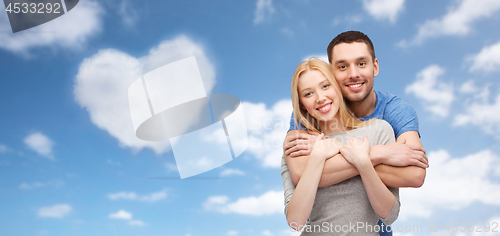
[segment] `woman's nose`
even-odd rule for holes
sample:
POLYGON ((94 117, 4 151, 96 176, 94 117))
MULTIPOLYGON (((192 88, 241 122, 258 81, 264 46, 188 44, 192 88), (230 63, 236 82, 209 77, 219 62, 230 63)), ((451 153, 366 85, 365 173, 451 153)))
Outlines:
POLYGON ((318 91, 317 103, 321 103, 325 101, 326 99, 326 97, 323 93, 319 92, 318 91))

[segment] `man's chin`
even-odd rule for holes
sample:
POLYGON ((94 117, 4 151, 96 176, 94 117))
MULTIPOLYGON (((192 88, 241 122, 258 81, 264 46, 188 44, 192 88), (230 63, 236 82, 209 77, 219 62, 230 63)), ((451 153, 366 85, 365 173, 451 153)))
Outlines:
POLYGON ((355 93, 357 94, 352 94, 344 95, 344 99, 349 103, 363 102, 362 101, 367 97, 362 95, 364 94, 362 93, 355 93))

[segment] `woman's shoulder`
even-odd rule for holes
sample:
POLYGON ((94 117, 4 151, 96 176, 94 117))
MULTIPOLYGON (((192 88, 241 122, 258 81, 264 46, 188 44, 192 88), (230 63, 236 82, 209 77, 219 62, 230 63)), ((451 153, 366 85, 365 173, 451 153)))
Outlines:
POLYGON ((393 128, 392 127, 387 121, 379 119, 373 119, 367 127, 366 125, 367 131, 364 131, 372 135, 376 144, 386 144, 391 143, 395 141, 394 132, 393 128))
POLYGON ((381 119, 371 119, 369 122, 371 123, 366 127, 371 126, 373 126, 380 129, 388 130, 392 130, 392 126, 386 121, 381 119))

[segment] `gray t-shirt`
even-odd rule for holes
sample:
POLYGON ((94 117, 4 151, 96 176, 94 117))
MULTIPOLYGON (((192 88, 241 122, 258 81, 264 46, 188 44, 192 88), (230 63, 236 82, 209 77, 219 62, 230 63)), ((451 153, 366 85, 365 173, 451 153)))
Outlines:
MULTIPOLYGON (((370 203, 361 178, 359 175, 334 185, 321 188, 318 188, 312 211, 309 217, 309 221, 304 228, 301 235, 379 235, 380 228, 377 223, 380 218, 386 225, 392 224, 398 217, 400 205, 399 198, 399 188, 388 188, 394 195, 396 199, 395 203, 388 217, 382 220, 374 211, 370 203)), ((395 140, 393 130, 390 124, 383 120, 373 120, 373 122, 368 126, 349 131, 324 135, 328 138, 334 138, 345 144, 350 137, 355 137, 362 140, 363 136, 367 135, 371 146, 376 145, 393 143, 395 140)), ((288 207, 288 203, 295 189, 295 186, 292 180, 284 156, 281 165, 284 189, 285 203, 285 216, 287 213, 288 207)))

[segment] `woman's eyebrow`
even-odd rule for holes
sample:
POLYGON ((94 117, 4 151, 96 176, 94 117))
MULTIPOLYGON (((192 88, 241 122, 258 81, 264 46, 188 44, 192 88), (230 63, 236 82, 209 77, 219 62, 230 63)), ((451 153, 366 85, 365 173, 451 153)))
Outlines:
POLYGON ((304 89, 299 92, 302 93, 307 90, 310 89, 309 86, 308 88, 304 88, 304 89))
MULTIPOLYGON (((328 79, 326 79, 318 83, 318 85, 324 84, 325 82, 329 83, 328 79)), ((299 92, 301 93, 308 89, 310 89, 310 87, 306 88, 305 88, 299 92)))

